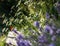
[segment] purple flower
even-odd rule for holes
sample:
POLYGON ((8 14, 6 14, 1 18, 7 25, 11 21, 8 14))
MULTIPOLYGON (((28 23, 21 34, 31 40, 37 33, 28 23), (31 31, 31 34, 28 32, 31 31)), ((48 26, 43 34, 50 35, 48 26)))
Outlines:
POLYGON ((13 29, 14 33, 19 34, 17 31, 18 30, 14 30, 13 29))
POLYGON ((20 40, 24 38, 22 35, 18 35, 17 39, 20 40))
POLYGON ((60 29, 59 28, 56 32, 58 35, 60 33, 60 29))
POLYGON ((49 46, 55 46, 55 44, 54 43, 50 43, 49 46))
POLYGON ((53 33, 55 32, 51 29, 49 33, 51 35, 55 34, 53 33))
POLYGON ((54 31, 53 32, 52 28, 48 25, 45 26, 45 31, 43 32, 48 33, 51 35, 53 35, 54 31))
POLYGON ((53 25, 50 27, 55 30, 57 28, 53 25))
POLYGON ((39 27, 39 23, 40 22, 36 21, 34 23, 34 27, 35 25, 38 29, 39 27))
POLYGON ((60 29, 57 29, 56 33, 59 37, 60 35, 60 29))
POLYGON ((46 13, 46 18, 49 19, 50 17, 49 13, 46 13))
POLYGON ((52 28, 48 25, 46 25, 45 28, 45 32, 49 32, 51 29, 52 28))
POLYGON ((38 41, 41 43, 46 43, 47 41, 47 37, 44 35, 40 35, 42 36, 38 36, 38 41))
POLYGON ((31 45, 30 41, 26 40, 21 40, 17 42, 18 46, 31 46, 31 45))
POLYGON ((54 36, 56 35, 52 36, 51 40, 54 41, 56 41, 56 36, 54 36))
POLYGON ((18 42, 17 40, 17 45, 20 46, 25 46, 24 41, 20 40, 18 42))

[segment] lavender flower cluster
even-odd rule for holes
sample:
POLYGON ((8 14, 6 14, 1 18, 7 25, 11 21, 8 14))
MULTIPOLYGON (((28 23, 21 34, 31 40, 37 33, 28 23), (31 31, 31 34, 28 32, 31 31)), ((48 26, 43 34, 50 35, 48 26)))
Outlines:
POLYGON ((15 30, 14 31, 17 35, 18 33, 18 37, 16 38, 17 44, 17 46, 31 46, 31 44, 29 40, 24 39, 24 38, 25 37, 20 34, 15 30))
MULTIPOLYGON (((43 30, 41 35, 38 36, 38 41, 39 45, 37 46, 56 46, 57 37, 60 35, 60 29, 56 29, 58 28, 53 24, 46 24, 44 30, 43 30)), ((38 26, 39 27, 39 25, 38 21, 35 21, 34 23, 36 27, 38 26)), ((38 28, 38 29, 39 29, 39 28, 38 28)))
POLYGON ((24 40, 22 39, 17 42, 18 46, 31 46, 31 44, 29 40, 24 40))

